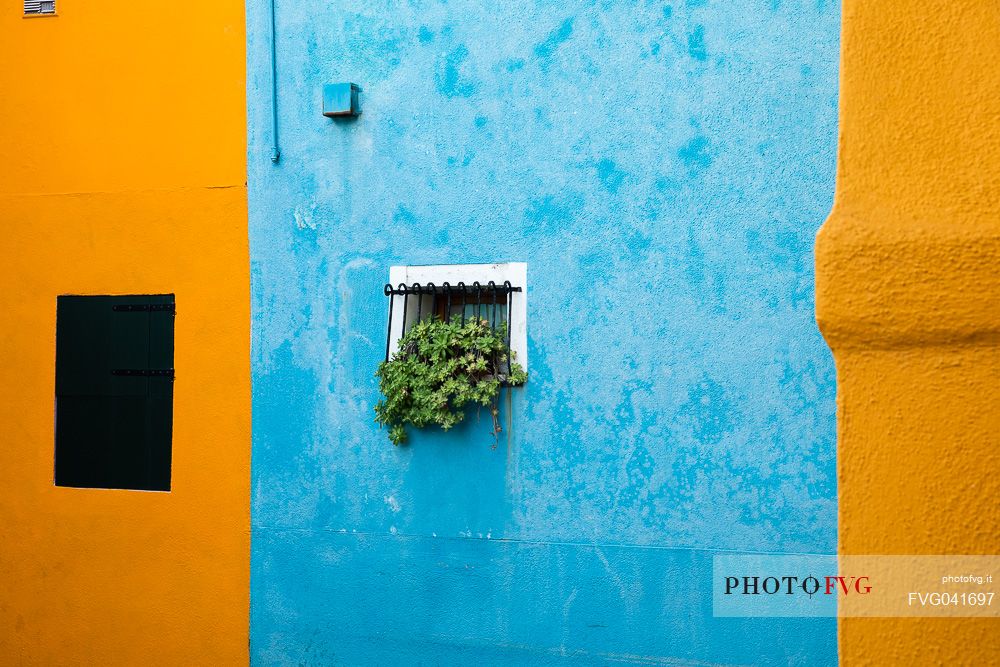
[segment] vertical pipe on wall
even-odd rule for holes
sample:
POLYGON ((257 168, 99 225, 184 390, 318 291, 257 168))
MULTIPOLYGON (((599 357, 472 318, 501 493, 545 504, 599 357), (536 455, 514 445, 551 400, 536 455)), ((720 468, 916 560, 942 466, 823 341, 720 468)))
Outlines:
POLYGON ((272 125, 272 139, 271 162, 278 163, 280 156, 280 151, 278 145, 278 121, 277 98, 276 61, 276 15, 275 4, 276 0, 270 0, 270 55, 271 77, 271 103, 272 125))

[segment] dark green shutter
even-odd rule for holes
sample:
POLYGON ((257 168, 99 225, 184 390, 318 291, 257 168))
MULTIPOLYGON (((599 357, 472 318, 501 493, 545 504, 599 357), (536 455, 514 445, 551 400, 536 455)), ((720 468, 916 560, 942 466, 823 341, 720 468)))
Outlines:
POLYGON ((127 296, 62 296, 58 298, 56 349, 56 484, 60 486, 155 490, 170 490, 174 332, 174 295, 131 295, 127 296))

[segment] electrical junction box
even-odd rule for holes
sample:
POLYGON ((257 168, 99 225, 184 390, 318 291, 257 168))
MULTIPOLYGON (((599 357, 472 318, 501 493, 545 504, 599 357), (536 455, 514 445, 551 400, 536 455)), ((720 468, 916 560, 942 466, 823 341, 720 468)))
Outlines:
POLYGON ((329 117, 347 117, 358 116, 361 112, 359 100, 360 87, 353 83, 335 83, 323 85, 323 115, 329 117))

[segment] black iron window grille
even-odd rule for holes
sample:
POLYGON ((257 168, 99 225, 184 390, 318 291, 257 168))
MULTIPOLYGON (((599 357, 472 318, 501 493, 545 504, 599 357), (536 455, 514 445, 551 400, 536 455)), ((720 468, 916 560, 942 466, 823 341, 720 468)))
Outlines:
POLYGON ((385 358, 389 361, 393 339, 393 318, 396 311, 396 299, 402 299, 401 315, 403 319, 398 338, 402 338, 416 322, 429 318, 436 318, 446 322, 459 317, 463 326, 467 319, 476 318, 487 321, 492 329, 506 325, 506 344, 510 347, 511 325, 511 294, 521 292, 522 288, 506 281, 498 286, 493 280, 484 284, 476 281, 471 284, 460 282, 454 285, 447 282, 437 286, 434 282, 405 284, 401 283, 395 287, 390 284, 384 285, 384 294, 390 299, 385 358))

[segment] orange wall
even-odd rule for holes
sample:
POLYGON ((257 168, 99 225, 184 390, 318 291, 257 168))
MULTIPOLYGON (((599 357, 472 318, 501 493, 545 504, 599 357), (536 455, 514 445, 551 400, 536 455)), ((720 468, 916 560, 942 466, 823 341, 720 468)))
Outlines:
POLYGON ((0 395, 0 431, 0 664, 55 665, 233 665, 247 662, 249 559, 249 283, 246 240, 244 8, 231 0, 194 7, 158 0, 124 6, 104 0, 58 0, 59 16, 23 19, 19 3, 6 3, 0 14, 0 239, 0 395), (53 486, 55 313, 57 295, 64 293, 157 293, 174 292, 177 299, 172 487, 170 493, 60 488, 53 486))
POLYGON ((108 191, 179 186, 242 185, 245 181, 245 39, 243 2, 229 0, 193 4, 151 0, 126 5, 110 0, 57 0, 58 16, 22 18, 20 2, 4 2, 0 11, 0 134, 0 193, 108 191))
MULTIPOLYGON (((838 374, 840 550, 846 554, 1000 554, 1000 416, 996 395, 1000 382, 1000 120, 1000 4, 978 0, 844 0, 843 7, 840 142, 837 190, 834 209, 817 241, 817 320, 835 353, 838 374)), ((994 619, 841 619, 840 651, 843 664, 997 664, 1000 660, 1000 636, 994 619)))

